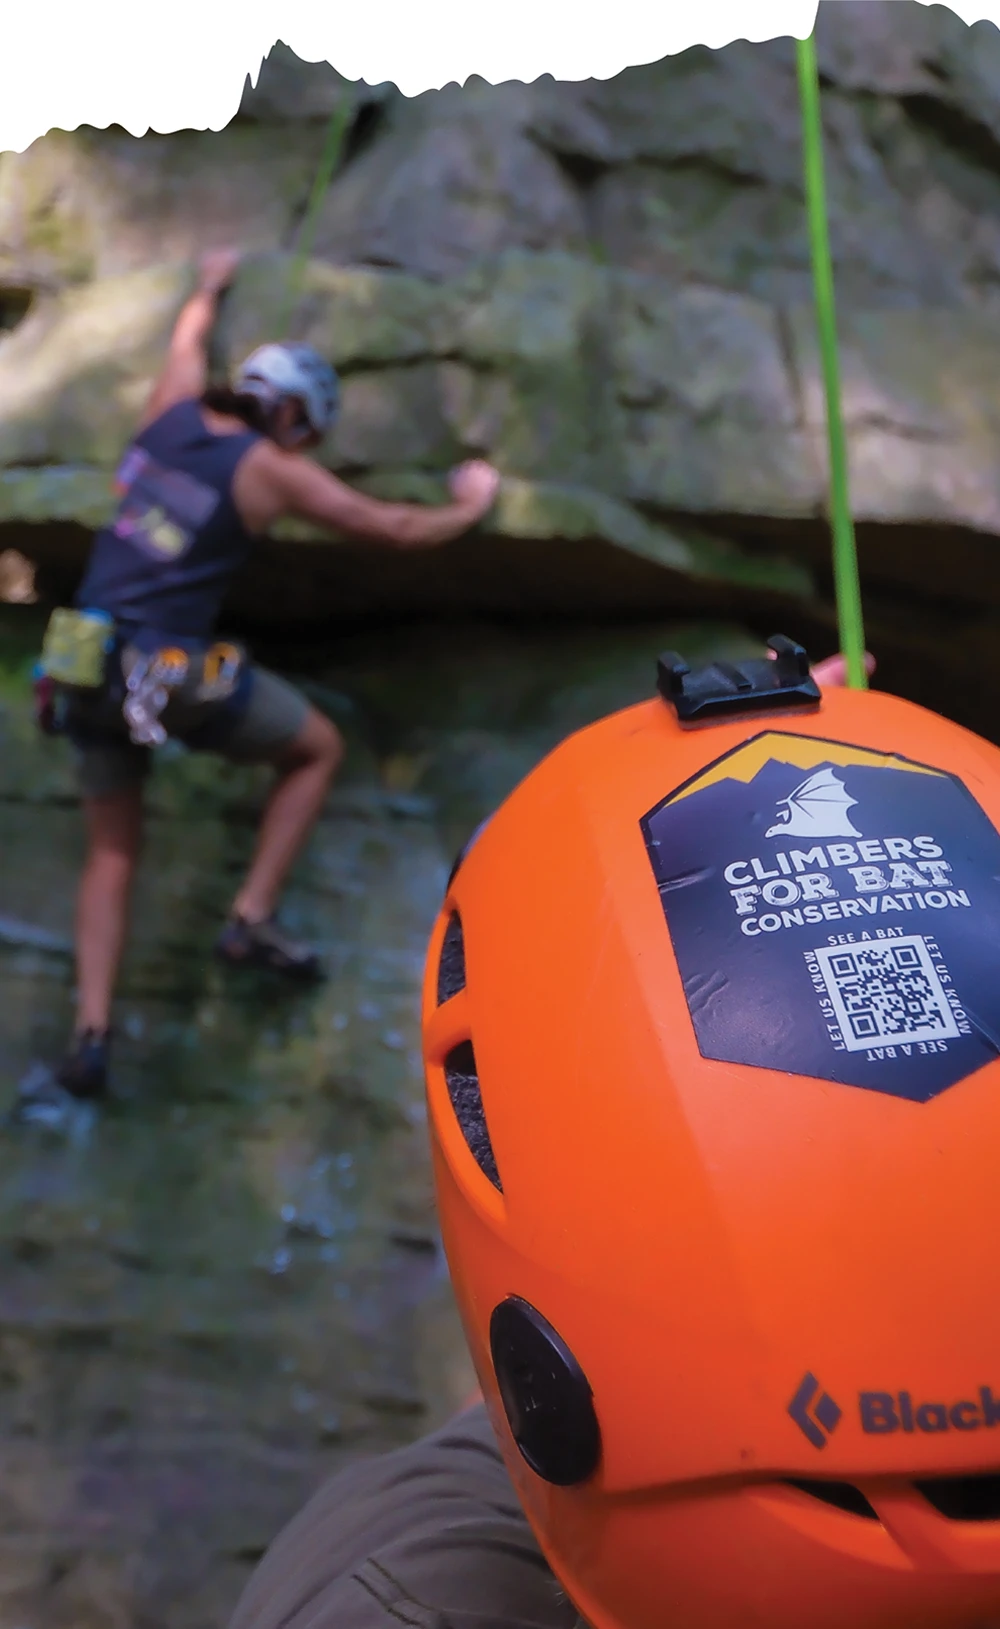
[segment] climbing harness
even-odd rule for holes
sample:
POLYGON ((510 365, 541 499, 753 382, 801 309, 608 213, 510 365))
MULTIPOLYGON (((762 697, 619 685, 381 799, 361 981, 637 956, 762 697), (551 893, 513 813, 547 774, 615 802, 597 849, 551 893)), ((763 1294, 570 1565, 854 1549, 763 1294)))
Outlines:
POLYGON ((147 650, 118 640, 114 619, 102 612, 58 608, 52 614, 43 641, 43 650, 33 672, 34 714, 40 732, 51 737, 65 733, 70 700, 75 695, 85 696, 125 684, 121 710, 134 745, 163 746, 169 735, 160 718, 173 697, 191 705, 221 703, 232 699, 246 673, 246 652, 237 644, 220 640, 206 647, 160 643, 147 650))

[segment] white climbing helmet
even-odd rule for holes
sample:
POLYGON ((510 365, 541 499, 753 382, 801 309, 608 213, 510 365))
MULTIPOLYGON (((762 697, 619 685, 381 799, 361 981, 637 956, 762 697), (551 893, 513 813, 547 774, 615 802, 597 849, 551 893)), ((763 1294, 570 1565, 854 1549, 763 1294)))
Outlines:
POLYGON ((298 343, 270 343, 259 347, 243 363, 235 375, 233 387, 237 394, 253 396, 269 409, 283 401, 292 398, 300 402, 313 432, 322 435, 331 427, 339 407, 339 382, 334 369, 310 346, 298 343))

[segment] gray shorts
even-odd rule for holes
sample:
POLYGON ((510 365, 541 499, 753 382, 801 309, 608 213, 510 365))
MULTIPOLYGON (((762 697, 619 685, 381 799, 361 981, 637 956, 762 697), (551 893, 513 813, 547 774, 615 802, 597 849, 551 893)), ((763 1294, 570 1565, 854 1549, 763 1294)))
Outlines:
POLYGON ((584 1629, 578 1615, 562 1593, 535 1540, 506 1471, 485 1410, 481 1403, 441 1430, 404 1449, 354 1465, 325 1484, 274 1543, 252 1577, 230 1623, 230 1629, 459 1629, 584 1629))
MULTIPOLYGON (((272 763, 281 757, 298 736, 311 706, 298 690, 265 668, 251 668, 249 700, 236 712, 225 712, 226 703, 168 704, 162 718, 169 735, 196 750, 205 750, 239 764, 272 763), (210 734, 211 745, 201 744, 206 733, 210 734)), ((69 706, 69 732, 74 751, 81 796, 88 799, 107 798, 142 783, 151 766, 151 749, 133 744, 118 703, 102 695, 92 697, 76 695, 69 706)))

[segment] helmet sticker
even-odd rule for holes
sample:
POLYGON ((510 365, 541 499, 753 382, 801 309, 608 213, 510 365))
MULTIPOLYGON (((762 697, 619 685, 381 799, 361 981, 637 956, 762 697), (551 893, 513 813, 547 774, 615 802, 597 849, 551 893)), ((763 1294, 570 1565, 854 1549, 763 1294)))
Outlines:
POLYGON ((642 827, 702 1056, 809 1076, 925 1102, 1000 1055, 1000 835, 960 780, 930 766, 835 742, 767 732, 718 760, 644 816, 642 827))

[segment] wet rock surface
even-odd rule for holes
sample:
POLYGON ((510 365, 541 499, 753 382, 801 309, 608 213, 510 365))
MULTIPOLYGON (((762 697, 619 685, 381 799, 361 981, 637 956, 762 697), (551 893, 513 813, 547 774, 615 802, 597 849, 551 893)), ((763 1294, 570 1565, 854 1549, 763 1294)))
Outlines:
MULTIPOLYGON (((0 1617, 36 1629, 117 1629, 131 1625, 220 1629, 256 1557, 320 1479, 346 1460, 409 1440, 456 1407, 472 1382, 436 1238, 423 1108, 417 1013, 425 943, 456 848, 537 759, 572 728, 651 693, 658 649, 746 651, 747 641, 729 629, 689 627, 567 632, 423 628, 345 638, 337 654, 272 652, 343 728, 349 743, 348 765, 287 898, 287 921, 322 947, 331 977, 314 993, 289 992, 215 967, 209 948, 248 853, 266 778, 165 750, 153 781, 147 842, 119 1008, 113 1104, 58 1126, 3 1126, 0 1148, 0 1617)), ((83 838, 66 749, 33 733, 25 685, 41 617, 33 607, 0 614, 0 1115, 33 1065, 57 1059, 70 1017, 72 904, 83 838)))

